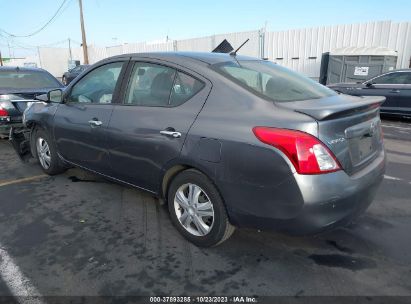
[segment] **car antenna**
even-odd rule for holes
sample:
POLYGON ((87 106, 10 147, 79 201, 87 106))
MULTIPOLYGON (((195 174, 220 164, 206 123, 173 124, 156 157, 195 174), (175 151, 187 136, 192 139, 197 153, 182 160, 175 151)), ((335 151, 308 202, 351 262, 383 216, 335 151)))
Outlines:
POLYGON ((230 53, 231 56, 236 56, 238 51, 251 39, 247 38, 247 40, 242 43, 236 50, 230 53))

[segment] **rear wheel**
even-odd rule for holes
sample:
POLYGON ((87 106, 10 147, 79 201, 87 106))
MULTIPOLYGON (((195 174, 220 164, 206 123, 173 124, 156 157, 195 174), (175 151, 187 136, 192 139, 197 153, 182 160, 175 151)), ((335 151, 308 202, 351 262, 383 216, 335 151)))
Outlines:
POLYGON ((191 169, 182 172, 174 178, 169 188, 168 195, 168 206, 172 221, 181 234, 187 239, 196 245, 202 247, 208 247, 220 244, 231 236, 235 228, 229 222, 223 201, 215 185, 203 174, 196 170, 191 169))
POLYGON ((50 139, 46 131, 40 129, 36 129, 34 137, 34 141, 36 150, 36 156, 39 162, 41 167, 46 174, 53 175, 58 174, 65 171, 66 167, 62 163, 58 155, 53 143, 50 139))

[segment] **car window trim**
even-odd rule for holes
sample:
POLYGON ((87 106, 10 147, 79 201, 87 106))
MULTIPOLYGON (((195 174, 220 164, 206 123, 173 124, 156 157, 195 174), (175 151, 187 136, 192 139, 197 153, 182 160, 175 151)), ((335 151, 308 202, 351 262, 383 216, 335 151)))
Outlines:
POLYGON ((87 73, 81 74, 82 76, 73 83, 72 83, 67 91, 64 95, 63 99, 65 104, 71 104, 94 105, 114 105, 120 103, 120 95, 121 97, 120 91, 126 70, 130 63, 130 58, 126 59, 122 59, 110 61, 105 61, 98 65, 87 71, 87 73), (115 102, 107 103, 91 103, 72 102, 67 100, 71 93, 74 86, 82 80, 86 76, 90 73, 99 68, 106 65, 116 63, 121 61, 123 64, 114 90, 112 99, 115 102))
POLYGON ((151 60, 147 58, 142 58, 141 60, 133 58, 131 58, 124 76, 123 83, 120 92, 121 96, 119 98, 120 103, 116 103, 116 105, 123 106, 133 106, 155 108, 175 108, 183 105, 193 98, 204 89, 207 85, 206 81, 205 81, 194 75, 182 69, 172 65, 167 64, 170 62, 165 62, 158 60, 151 60), (152 106, 148 105, 144 105, 130 104, 126 103, 126 98, 127 92, 131 78, 134 67, 138 63, 146 63, 150 64, 163 66, 175 70, 175 74, 172 88, 174 87, 176 79, 177 73, 180 72, 189 76, 201 82, 203 86, 199 91, 183 103, 175 106, 170 105, 170 101, 172 90, 171 88, 170 93, 168 99, 167 105, 156 105, 152 106))

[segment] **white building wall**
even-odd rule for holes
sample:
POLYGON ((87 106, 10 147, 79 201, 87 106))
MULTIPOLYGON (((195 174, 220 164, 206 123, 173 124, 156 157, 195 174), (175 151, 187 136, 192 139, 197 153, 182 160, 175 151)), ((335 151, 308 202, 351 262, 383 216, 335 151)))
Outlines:
POLYGON ((246 32, 242 32, 232 33, 227 34, 215 35, 215 43, 210 51, 213 49, 225 39, 231 44, 234 49, 236 49, 243 43, 248 39, 251 39, 240 49, 239 53, 243 55, 255 57, 260 57, 260 48, 259 31, 250 31, 246 32))
POLYGON ((313 78, 319 78, 321 59, 322 53, 331 51, 338 48, 351 46, 360 47, 388 47, 398 52, 397 68, 408 68, 410 63, 411 51, 411 22, 404 22, 396 23, 389 21, 368 22, 369 23, 328 26, 273 32, 267 32, 265 35, 265 43, 264 56, 273 61, 309 76, 313 78))
POLYGON ((176 50, 179 51, 197 51, 208 52, 212 51, 214 45, 213 38, 215 36, 206 36, 208 37, 192 38, 193 39, 177 40, 176 43, 176 50))
MULTIPOLYGON (((388 47, 398 52, 397 68, 404 68, 409 67, 411 54, 411 22, 378 21, 365 23, 315 27, 314 28, 294 29, 283 31, 267 32, 260 35, 260 31, 253 31, 223 34, 173 41, 140 42, 108 47, 89 46, 89 62, 93 63, 110 56, 131 53, 163 51, 198 51, 209 52, 226 38, 236 50, 247 38, 251 40, 240 50, 240 54, 258 57, 265 57, 272 61, 290 68, 313 78, 319 78, 319 73, 322 53, 343 47, 388 47)), ((9 62, 8 65, 24 65, 25 62, 38 62, 38 66, 43 67, 59 78, 67 69, 69 54, 68 48, 40 48, 36 61, 31 58, 9 62)), ((81 48, 72 48, 72 58, 83 63, 83 52, 81 48)))

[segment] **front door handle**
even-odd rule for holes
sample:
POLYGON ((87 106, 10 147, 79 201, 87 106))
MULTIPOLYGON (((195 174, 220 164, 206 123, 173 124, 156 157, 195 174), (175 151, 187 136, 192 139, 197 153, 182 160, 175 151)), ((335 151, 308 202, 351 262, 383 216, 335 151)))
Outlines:
POLYGON ((166 130, 162 130, 161 132, 160 130, 160 134, 175 138, 179 138, 181 137, 181 133, 179 132, 166 130))
POLYGON ((87 122, 93 127, 97 127, 102 125, 102 121, 96 120, 91 120, 87 122))
POLYGON ((393 89, 389 92, 394 93, 400 93, 400 90, 396 89, 393 89))

